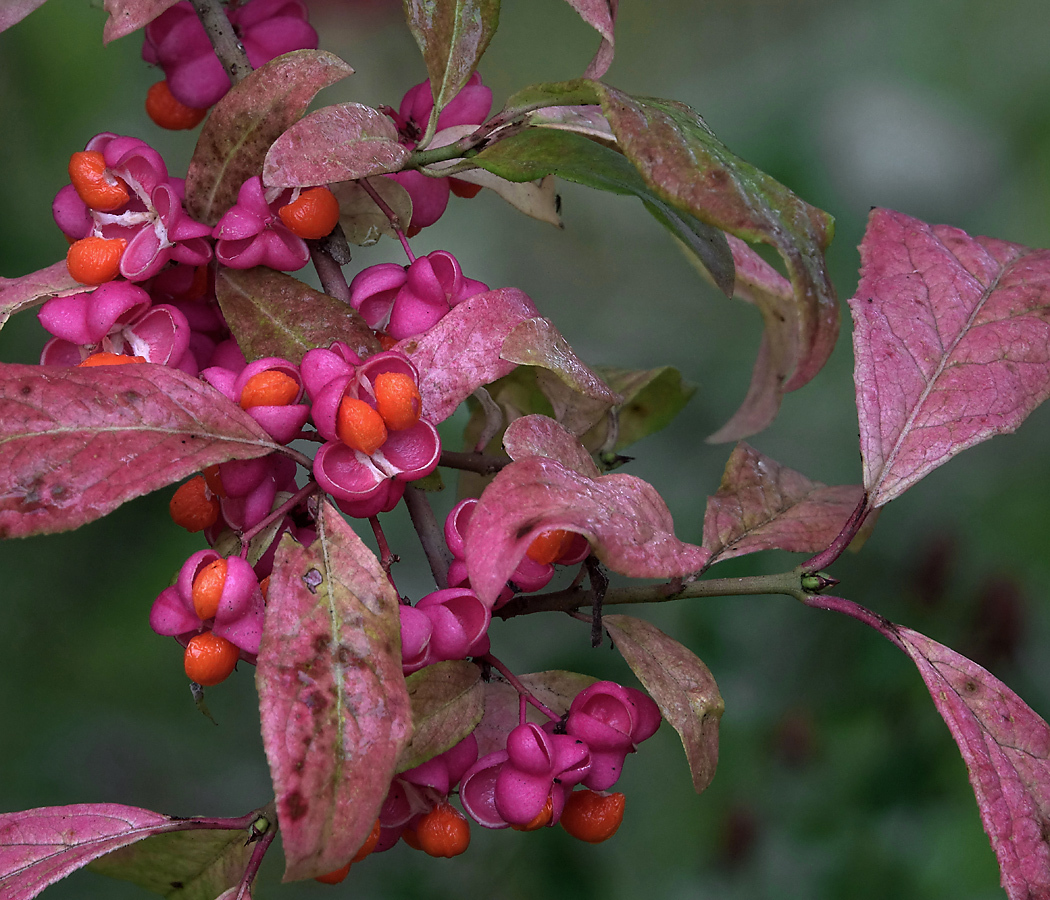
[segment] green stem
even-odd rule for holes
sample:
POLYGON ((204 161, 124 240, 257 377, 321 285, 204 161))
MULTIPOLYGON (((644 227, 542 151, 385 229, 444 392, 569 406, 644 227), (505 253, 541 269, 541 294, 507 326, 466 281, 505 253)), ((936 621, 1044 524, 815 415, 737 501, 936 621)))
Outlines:
MULTIPOLYGON (((803 602, 812 594, 803 587, 803 569, 798 568, 782 573, 734 578, 710 579, 688 583, 670 583, 607 589, 602 600, 604 606, 617 604, 665 602, 673 600, 704 597, 771 594, 785 594, 803 602)), ((505 619, 521 615, 544 611, 558 611, 571 612, 582 606, 590 606, 595 599, 592 590, 576 587, 551 593, 517 597, 493 614, 505 619)))
POLYGON ((450 144, 430 150, 416 150, 411 153, 405 163, 405 168, 419 168, 439 162, 466 157, 472 154, 478 142, 472 135, 450 144))

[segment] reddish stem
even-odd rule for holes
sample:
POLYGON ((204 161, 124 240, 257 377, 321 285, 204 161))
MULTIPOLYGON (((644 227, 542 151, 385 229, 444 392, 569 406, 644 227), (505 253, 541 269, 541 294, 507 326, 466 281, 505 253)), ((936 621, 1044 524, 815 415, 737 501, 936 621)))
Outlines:
POLYGON ((866 491, 860 502, 843 527, 839 534, 827 548, 802 564, 801 569, 806 572, 813 573, 820 571, 833 563, 844 551, 857 534, 869 512, 868 503, 868 496, 866 491))
POLYGON ((388 219, 407 255, 410 263, 414 262, 416 258, 412 252, 401 226, 399 217, 371 185, 366 177, 357 182, 373 200, 388 219))
POLYGON ((381 565, 395 591, 397 591, 396 585, 391 574, 391 570, 392 564, 398 560, 398 557, 391 552, 390 548, 381 525, 377 516, 371 516, 368 521, 372 528, 380 553, 380 559, 381 565))
POLYGON ((242 558, 247 556, 249 542, 270 524, 288 513, 318 489, 316 482, 310 481, 306 486, 302 488, 273 511, 259 523, 241 535, 242 548, 241 552, 242 558))
POLYGON ((529 703, 554 722, 560 722, 562 717, 556 714, 537 699, 506 666, 490 653, 482 657, 482 661, 486 663, 499 672, 518 693, 521 701, 529 703))

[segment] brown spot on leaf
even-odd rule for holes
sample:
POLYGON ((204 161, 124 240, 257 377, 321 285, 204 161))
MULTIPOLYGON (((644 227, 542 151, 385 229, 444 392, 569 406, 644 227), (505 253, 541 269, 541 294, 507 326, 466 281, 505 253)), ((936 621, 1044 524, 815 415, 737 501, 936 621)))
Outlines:
POLYGON ((32 392, 31 386, 27 385, 23 385, 22 390, 21 388, 21 393, 23 397, 29 396, 32 392))
POLYGON ((328 701, 324 694, 319 691, 315 691, 305 696, 304 701, 305 705, 316 714, 322 714, 328 705, 328 701))
POLYGON ((350 663, 353 658, 353 655, 350 649, 344 644, 340 644, 336 654, 337 661, 342 665, 346 665, 350 663))
POLYGON ((329 648, 329 636, 325 634, 318 634, 315 638, 312 645, 314 652, 318 655, 322 654, 329 648))
POLYGON ((294 822, 303 818, 308 813, 309 805, 299 791, 293 791, 287 798, 285 802, 285 809, 289 820, 294 822))

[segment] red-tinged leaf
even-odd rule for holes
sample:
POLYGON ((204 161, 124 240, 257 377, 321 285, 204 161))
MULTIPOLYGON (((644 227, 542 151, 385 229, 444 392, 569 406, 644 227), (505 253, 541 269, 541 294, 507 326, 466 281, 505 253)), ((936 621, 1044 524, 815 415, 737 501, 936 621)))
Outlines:
POLYGON ((480 667, 465 660, 440 662, 417 671, 406 678, 406 685, 411 704, 413 729, 412 739, 404 749, 395 769, 400 772, 413 768, 450 748, 471 733, 480 721, 484 712, 485 694, 480 667))
POLYGON ((43 5, 46 0, 0 0, 0 32, 12 27, 36 9, 43 5))
POLYGON ((277 812, 286 858, 285 881, 309 878, 334 870, 352 857, 371 830, 412 727, 410 705, 401 666, 399 599, 378 561, 329 501, 323 503, 317 522, 317 539, 306 549, 286 535, 279 547, 269 588, 266 618, 256 674, 264 745, 277 799, 277 812))
POLYGON ((500 357, 500 347, 517 324, 536 316, 536 309, 526 294, 516 288, 503 288, 478 294, 457 305, 433 327, 421 336, 402 340, 395 347, 414 362, 420 373, 419 387, 422 399, 422 415, 435 423, 443 421, 478 387, 508 374, 516 365, 500 357))
POLYGON ((518 364, 538 367, 537 383, 551 402, 557 420, 574 434, 582 434, 598 422, 609 408, 621 402, 622 398, 608 387, 595 372, 580 361, 564 337, 549 319, 533 318, 520 323, 506 336, 499 354, 504 359, 518 364))
POLYGON ((353 73, 353 69, 335 55, 322 50, 300 50, 279 57, 258 68, 230 90, 215 106, 205 123, 189 166, 186 182, 186 208, 196 219, 213 225, 236 200, 237 193, 244 181, 263 172, 264 159, 273 142, 302 116, 317 93, 353 73))
MULTIPOLYGON (((248 840, 251 832, 245 828, 231 829, 199 829, 155 835, 111 853, 91 863, 89 868, 93 871, 113 878, 132 882, 169 900, 216 900, 224 892, 240 883, 255 846, 248 840)), ((271 804, 258 812, 272 821, 275 813, 271 804)))
POLYGON ((281 449, 249 415, 204 382, 171 368, 149 364, 116 367, 74 368, 0 364, 0 539, 71 530, 105 515, 126 501, 178 481, 210 465, 233 459, 251 459, 281 449))
POLYGON ((103 5, 109 16, 104 26, 103 39, 104 44, 125 36, 143 27, 170 7, 179 0, 104 0, 103 5))
POLYGON ((511 458, 517 460, 532 456, 541 456, 556 460, 584 477, 597 478, 601 473, 590 454, 577 438, 551 418, 540 415, 528 415, 515 420, 508 425, 503 440, 504 447, 511 458))
POLYGON ((681 103, 651 98, 636 98, 597 82, 594 85, 620 148, 652 190, 675 208, 685 210, 706 223, 750 241, 762 241, 774 247, 784 259, 794 291, 794 303, 788 308, 789 326, 795 330, 796 364, 782 390, 794 390, 808 382, 826 361, 834 345, 839 326, 838 302, 824 263, 824 254, 833 234, 833 221, 828 214, 805 203, 781 184, 732 154, 713 134, 696 112, 681 103))
MULTIPOLYGON (((474 732, 479 748, 479 757, 498 750, 506 749, 507 734, 520 723, 519 693, 508 682, 494 679, 484 684, 484 715, 474 732)), ((566 715, 576 694, 598 681, 595 677, 562 670, 551 670, 518 676, 519 681, 537 699, 557 715, 566 715)), ((547 717, 529 703, 526 709, 526 720, 542 725, 548 721, 547 717)))
POLYGON ((587 537, 596 556, 613 571, 632 577, 670 578, 701 571, 710 556, 706 549, 681 542, 674 535, 673 521, 665 503, 652 486, 636 477, 616 473, 590 479, 549 458, 532 457, 506 465, 482 494, 469 523, 465 553, 471 584, 483 601, 492 603, 539 532, 552 529, 573 531, 587 537))
POLYGON ((597 53, 583 76, 590 79, 599 79, 606 73, 613 59, 614 53, 614 27, 619 0, 567 0, 585 22, 595 29, 602 36, 601 44, 597 53))
POLYGON ((429 77, 435 104, 433 113, 435 118, 467 82, 497 29, 500 5, 499 0, 403 0, 408 26, 422 53, 429 77))
POLYGON ((343 341, 362 357, 378 352, 380 344, 359 313, 347 304, 313 289, 291 276, 265 267, 242 270, 220 267, 216 279, 216 296, 226 321, 248 360, 278 355, 298 364, 309 349, 328 346, 336 340, 343 341))
MULTIPOLYGON (((388 217, 358 181, 352 181, 333 184, 330 188, 339 202, 340 212, 340 224, 348 242, 362 246, 369 246, 376 243, 383 234, 396 240, 396 233, 388 217)), ((365 180, 372 190, 379 194, 402 223, 410 223, 412 215, 412 201, 408 192, 394 179, 377 176, 365 180)))
POLYGON ((65 261, 61 261, 44 269, 19 277, 11 279, 0 277, 0 328, 2 328, 12 314, 34 307, 55 296, 83 292, 84 286, 76 282, 69 274, 65 261))
POLYGON ((814 553, 827 547, 839 533, 865 493, 860 485, 826 486, 772 460, 745 443, 739 443, 727 462, 718 493, 708 498, 705 515, 703 545, 712 555, 708 565, 758 551, 777 548, 794 552, 814 553))
POLYGON ((1003 886, 1010 900, 1033 900, 1050 896, 1050 837, 1047 832, 1050 815, 1050 726, 1009 688, 976 663, 915 631, 895 626, 896 638, 917 666, 964 759, 986 831, 999 862, 1003 886))
POLYGON ((42 808, 21 812, 0 814, 0 899, 29 900, 47 887, 99 857, 152 835, 186 827, 186 820, 173 819, 148 810, 116 804, 80 804, 67 806, 42 808))
POLYGON ((280 187, 319 185, 358 179, 368 176, 400 170, 411 151, 399 143, 396 128, 392 120, 377 110, 359 103, 346 103, 323 108, 308 115, 286 130, 273 144, 266 155, 262 176, 265 185, 280 187))
POLYGON ((1050 252, 984 237, 973 238, 950 226, 932 226, 891 210, 873 210, 861 248, 861 279, 850 305, 854 321, 855 380, 866 488, 871 509, 884 505, 959 452, 997 434, 1013 432, 1050 393, 1050 252))
POLYGON ((679 734, 687 757, 695 791, 700 794, 709 786, 717 767, 719 723, 724 710, 724 703, 713 677, 706 665, 688 649, 646 621, 623 615, 604 615, 601 621, 617 649, 659 707, 663 716, 679 734))

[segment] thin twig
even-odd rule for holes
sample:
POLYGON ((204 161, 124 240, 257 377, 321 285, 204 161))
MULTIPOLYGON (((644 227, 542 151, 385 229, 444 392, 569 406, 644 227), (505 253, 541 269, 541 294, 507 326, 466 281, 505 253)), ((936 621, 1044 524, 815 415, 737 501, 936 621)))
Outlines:
POLYGON ((443 531, 437 521, 424 491, 409 485, 405 489, 404 497, 413 525, 416 530, 436 583, 439 589, 448 588, 448 569, 452 558, 445 543, 443 531))
POLYGON ((311 259, 325 293, 349 305, 351 294, 346 278, 339 263, 326 246, 323 241, 308 241, 311 259))
POLYGON ((439 465, 449 468, 470 471, 483 475, 495 474, 500 471, 511 462, 511 458, 477 453, 468 453, 442 450, 439 465))
POLYGON ((250 73, 253 69, 249 61, 244 47, 225 13, 223 6, 218 0, 190 0, 218 57, 232 84, 235 85, 250 73))
POLYGON ((372 199, 388 219, 409 259, 410 263, 415 261, 415 257, 410 248, 399 217, 369 182, 367 178, 362 178, 357 182, 372 199))
POLYGON ((518 693, 520 697, 529 703, 554 722, 560 722, 562 717, 555 713, 539 701, 505 665, 497 658, 490 653, 480 658, 499 672, 518 693))

